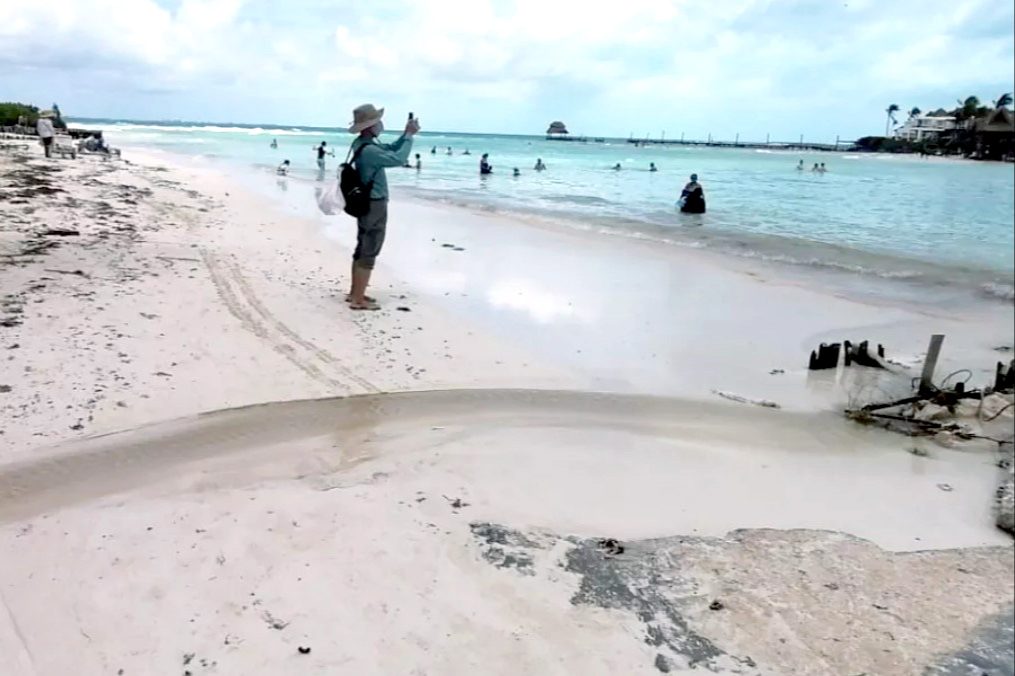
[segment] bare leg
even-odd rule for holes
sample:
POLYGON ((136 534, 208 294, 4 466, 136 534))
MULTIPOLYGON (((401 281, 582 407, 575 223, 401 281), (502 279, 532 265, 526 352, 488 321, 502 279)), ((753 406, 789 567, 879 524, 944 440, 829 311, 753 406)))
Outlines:
POLYGON ((372 270, 354 265, 353 270, 352 287, 350 305, 351 309, 362 310, 377 309, 376 304, 366 297, 366 290, 369 284, 372 270))
MULTIPOLYGON (((354 292, 355 288, 354 286, 357 275, 357 266, 354 260, 351 267, 350 286, 350 290, 344 300, 348 303, 352 303, 354 299, 354 292)), ((363 299, 370 304, 376 302, 376 299, 365 294, 365 286, 364 289, 364 294, 363 299)), ((369 281, 369 273, 367 277, 369 281)))

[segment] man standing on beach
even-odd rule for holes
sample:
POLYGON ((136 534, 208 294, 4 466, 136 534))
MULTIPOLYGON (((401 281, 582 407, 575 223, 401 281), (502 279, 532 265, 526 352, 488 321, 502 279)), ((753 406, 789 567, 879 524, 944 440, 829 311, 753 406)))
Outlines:
POLYGON ((354 163, 362 181, 370 189, 370 206, 368 212, 357 219, 357 243, 353 256, 351 290, 346 299, 352 310, 375 310, 379 308, 374 299, 367 296, 366 292, 375 263, 383 245, 386 233, 388 199, 389 195, 385 171, 386 167, 401 167, 405 165, 412 149, 412 138, 420 129, 418 122, 410 116, 403 133, 396 141, 390 144, 377 143, 375 139, 384 129, 382 120, 384 109, 376 109, 372 104, 364 104, 353 110, 353 121, 349 128, 349 132, 360 135, 353 141, 350 150, 350 157, 355 157, 354 163))
POLYGON ((44 151, 45 157, 50 158, 52 153, 52 147, 54 140, 54 129, 49 117, 53 116, 52 111, 43 111, 38 119, 36 127, 37 133, 44 147, 44 151))

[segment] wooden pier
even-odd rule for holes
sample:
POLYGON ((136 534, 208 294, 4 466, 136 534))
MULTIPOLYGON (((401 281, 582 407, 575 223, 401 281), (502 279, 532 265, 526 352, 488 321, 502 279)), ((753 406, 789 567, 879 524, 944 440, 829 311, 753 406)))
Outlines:
POLYGON ((787 151, 816 151, 825 152, 848 151, 856 149, 853 141, 838 141, 834 144, 802 142, 753 142, 701 140, 667 139, 643 139, 629 138, 626 142, 637 146, 650 145, 694 146, 728 148, 763 149, 787 151))

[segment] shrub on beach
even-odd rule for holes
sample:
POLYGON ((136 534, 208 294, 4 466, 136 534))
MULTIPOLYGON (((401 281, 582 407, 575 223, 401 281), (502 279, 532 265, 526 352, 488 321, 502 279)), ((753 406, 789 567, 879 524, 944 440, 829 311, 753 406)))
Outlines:
MULTIPOLYGON (((30 105, 14 102, 0 102, 0 127, 4 127, 15 126, 22 122, 27 126, 34 126, 38 120, 40 111, 38 107, 30 105)), ((59 128, 66 128, 66 125, 61 116, 57 105, 54 103, 52 108, 56 114, 56 118, 53 119, 53 126, 59 128)))
POLYGON ((0 102, 0 126, 16 126, 19 122, 19 118, 24 117, 27 125, 34 125, 38 119, 39 111, 37 107, 19 103, 11 102, 0 102))

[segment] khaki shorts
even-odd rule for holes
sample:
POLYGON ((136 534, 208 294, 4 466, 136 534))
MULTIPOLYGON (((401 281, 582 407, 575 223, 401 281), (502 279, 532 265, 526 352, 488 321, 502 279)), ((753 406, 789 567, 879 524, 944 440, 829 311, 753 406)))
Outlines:
POLYGON ((365 215, 358 218, 357 244, 353 256, 353 260, 356 265, 364 269, 373 269, 375 262, 381 251, 386 234, 387 212, 388 203, 386 199, 371 200, 369 210, 365 215))

